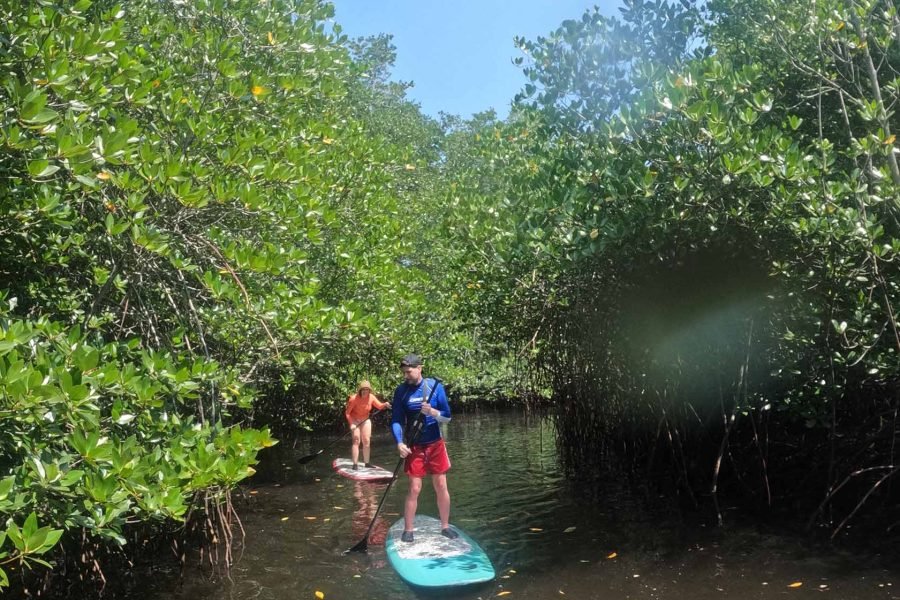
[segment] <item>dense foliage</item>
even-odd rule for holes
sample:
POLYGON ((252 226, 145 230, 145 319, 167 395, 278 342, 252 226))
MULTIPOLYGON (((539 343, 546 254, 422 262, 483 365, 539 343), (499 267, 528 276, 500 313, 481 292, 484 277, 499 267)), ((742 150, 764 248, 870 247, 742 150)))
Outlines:
POLYGON ((900 177, 896 147, 900 16, 887 0, 711 0, 705 3, 627 0, 615 19, 592 10, 538 40, 517 40, 527 83, 506 120, 488 111, 469 118, 424 116, 389 73, 395 55, 389 35, 348 41, 321 0, 139 0, 128 3, 0 0, 0 175, 0 515, 0 585, 33 586, 48 560, 102 576, 104 551, 129 552, 138 540, 199 532, 218 541, 230 561, 232 489, 252 473, 259 450, 273 443, 268 428, 287 434, 336 422, 345 393, 361 377, 389 390, 398 355, 418 350, 459 400, 549 397, 566 466, 584 476, 623 462, 668 483, 689 504, 711 503, 721 520, 721 490, 760 507, 798 509, 836 534, 853 517, 894 513, 900 340, 897 255, 900 250, 900 177))
POLYGON ((536 41, 519 40, 528 82, 509 121, 469 135, 484 159, 469 170, 456 194, 495 226, 460 239, 491 254, 460 259, 496 289, 471 297, 471 308, 532 358, 533 386, 552 392, 561 445, 572 472, 587 475, 623 456, 638 470, 662 474, 689 505, 710 500, 721 520, 718 498, 722 487, 757 507, 804 509, 811 525, 824 522, 835 535, 855 515, 895 512, 898 499, 886 483, 895 475, 900 341, 898 328, 900 225, 896 132, 898 14, 893 3, 873 0, 820 2, 715 1, 697 8, 686 3, 632 0, 613 19, 592 11, 536 41))
MULTIPOLYGON (((231 488, 252 473, 258 450, 273 443, 266 429, 245 429, 247 420, 289 431, 307 428, 324 413, 330 416, 355 378, 384 374, 408 347, 427 352, 435 346, 422 313, 432 311, 428 278, 408 264, 426 245, 419 233, 424 217, 409 217, 403 198, 413 196, 421 141, 436 130, 413 109, 408 139, 383 135, 392 129, 362 109, 381 97, 385 105, 375 116, 410 114, 410 103, 366 82, 367 62, 353 59, 345 39, 325 26, 332 7, 317 1, 81 2, 2 2, 0 156, 0 290, 2 294, 0 512, 9 519, 0 537, 3 564, 15 568, 46 560, 61 537, 55 558, 102 575, 95 551, 105 545, 124 546, 138 526, 148 536, 174 531, 188 516, 230 555, 231 488)), ((27 569, 17 585, 30 585, 27 569)))

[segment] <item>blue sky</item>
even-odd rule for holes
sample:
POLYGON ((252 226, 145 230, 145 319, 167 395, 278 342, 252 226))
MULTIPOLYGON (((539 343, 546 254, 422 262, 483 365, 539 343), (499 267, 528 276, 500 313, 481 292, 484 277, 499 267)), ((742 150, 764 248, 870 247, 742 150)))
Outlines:
POLYGON ((397 58, 393 73, 394 79, 414 82, 415 86, 409 93, 410 98, 420 103, 425 114, 436 116, 441 111, 469 117, 472 113, 494 107, 501 118, 507 116, 509 103, 526 82, 521 69, 512 64, 512 59, 522 55, 512 42, 517 35, 530 39, 550 33, 565 19, 578 18, 587 10, 596 5, 606 14, 613 14, 620 3, 616 0, 332 0, 336 11, 335 20, 351 38, 384 33, 394 34, 393 42, 397 49, 397 58))

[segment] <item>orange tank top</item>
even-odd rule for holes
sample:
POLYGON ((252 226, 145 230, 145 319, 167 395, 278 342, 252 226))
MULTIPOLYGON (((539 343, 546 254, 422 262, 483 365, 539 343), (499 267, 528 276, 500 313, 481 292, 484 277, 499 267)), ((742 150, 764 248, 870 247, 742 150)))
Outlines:
POLYGON ((348 397, 345 415, 350 424, 361 421, 369 417, 372 406, 380 410, 386 406, 371 391, 365 399, 358 394, 354 394, 348 397))

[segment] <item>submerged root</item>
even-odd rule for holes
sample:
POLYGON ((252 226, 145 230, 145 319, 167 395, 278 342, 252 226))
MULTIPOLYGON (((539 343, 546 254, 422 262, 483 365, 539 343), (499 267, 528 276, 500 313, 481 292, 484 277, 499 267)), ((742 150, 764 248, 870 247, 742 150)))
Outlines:
POLYGON ((232 502, 231 492, 227 490, 216 490, 204 493, 197 503, 202 506, 202 510, 191 528, 199 534, 201 540, 200 551, 200 562, 209 568, 212 575, 223 576, 230 579, 230 571, 235 562, 235 543, 240 544, 246 533, 232 502))

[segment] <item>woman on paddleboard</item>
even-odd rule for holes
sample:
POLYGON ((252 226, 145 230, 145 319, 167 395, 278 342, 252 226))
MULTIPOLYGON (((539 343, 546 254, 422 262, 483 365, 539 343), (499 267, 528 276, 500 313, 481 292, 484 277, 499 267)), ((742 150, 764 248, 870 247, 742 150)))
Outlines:
POLYGON ((363 461, 366 467, 372 467, 370 460, 370 453, 371 423, 370 414, 373 406, 379 410, 392 407, 390 402, 381 402, 371 391, 371 384, 364 379, 359 385, 356 393, 348 397, 345 413, 345 417, 352 432, 351 456, 354 470, 358 470, 359 447, 362 443, 363 461))
POLYGON ((408 355, 400 362, 405 382, 395 389, 393 401, 397 407, 392 416, 392 429, 400 456, 405 459, 405 471, 409 480, 409 488, 405 503, 404 520, 404 530, 401 536, 403 542, 414 542, 413 524, 417 508, 417 501, 425 475, 430 475, 436 495, 442 535, 451 539, 458 537, 458 533, 449 526, 450 500, 446 474, 451 465, 440 429, 440 423, 450 422, 451 414, 445 391, 440 382, 434 379, 422 377, 422 360, 416 355, 408 355))

